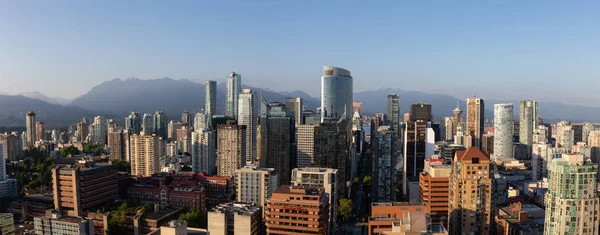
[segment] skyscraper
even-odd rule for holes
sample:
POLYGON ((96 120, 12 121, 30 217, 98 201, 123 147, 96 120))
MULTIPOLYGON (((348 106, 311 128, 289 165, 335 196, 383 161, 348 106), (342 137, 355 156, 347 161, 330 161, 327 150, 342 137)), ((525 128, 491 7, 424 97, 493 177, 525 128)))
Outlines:
POLYGON ((321 122, 329 118, 335 120, 345 114, 345 118, 349 120, 352 116, 353 98, 353 80, 350 71, 341 68, 330 66, 324 66, 324 71, 321 80, 321 122))
POLYGON ((295 144, 295 131, 293 118, 285 116, 285 107, 283 104, 275 103, 276 104, 271 103, 270 106, 279 105, 280 110, 284 111, 278 114, 274 113, 270 115, 264 115, 260 117, 259 134, 260 138, 258 141, 260 149, 260 153, 259 157, 261 167, 273 168, 279 177, 279 185, 287 185, 290 181, 290 173, 295 164, 294 159, 296 147, 295 144))
POLYGON ((409 200, 416 201, 418 200, 418 190, 419 174, 424 170, 424 162, 426 158, 432 156, 435 143, 435 133, 431 124, 431 112, 432 108, 430 104, 419 103, 411 105, 411 116, 409 121, 405 123, 405 126, 403 136, 403 153, 404 167, 402 179, 402 192, 407 196, 409 200))
POLYGON ((392 202, 396 201, 395 188, 395 180, 396 152, 395 138, 396 136, 394 129, 389 126, 380 126, 377 130, 376 134, 373 138, 373 145, 372 149, 373 153, 373 163, 372 194, 373 202, 392 202))
POLYGON ((106 144, 107 140, 107 128, 106 123, 104 117, 100 116, 96 116, 93 123, 92 124, 92 131, 93 129, 92 138, 92 143, 106 144))
POLYGON ((243 125, 239 125, 234 121, 229 120, 226 125, 217 125, 217 158, 216 163, 217 171, 217 175, 222 176, 230 177, 234 176, 236 170, 246 165, 246 126, 243 125))
POLYGON ((493 146, 494 153, 494 159, 498 159, 502 158, 507 159, 513 159, 513 137, 514 133, 513 112, 513 104, 494 104, 494 148, 493 146))
POLYGON ((155 134, 155 131, 154 118, 153 114, 147 113, 146 112, 143 116, 142 121, 142 129, 139 133, 143 132, 145 136, 146 135, 150 135, 155 134))
POLYGON ((239 93, 238 110, 238 115, 237 119, 239 125, 246 125, 246 159, 247 163, 252 164, 257 160, 257 136, 256 136, 258 117, 258 107, 257 98, 255 94, 252 90, 248 89, 244 89, 240 95, 239 93))
POLYGON ((296 126, 297 144, 297 167, 307 167, 315 165, 315 139, 319 131, 319 125, 300 124, 296 126))
POLYGON ((215 131, 207 130, 200 130, 192 132, 191 144, 192 166, 192 170, 197 173, 202 172, 206 172, 206 174, 211 175, 216 174, 216 148, 215 131))
POLYGON ((449 227, 449 234, 490 234, 491 228, 492 181, 491 166, 488 154, 476 148, 470 148, 466 150, 457 151, 454 158, 452 169, 450 176, 449 217, 448 223, 449 227))
POLYGON ((162 111, 156 111, 154 115, 154 132, 165 141, 168 137, 168 118, 166 113, 162 111))
POLYGON ((388 125, 395 131, 396 135, 399 135, 400 131, 400 99, 399 94, 392 94, 387 96, 387 111, 388 125))
POLYGON ((44 122, 36 122, 36 136, 35 141, 41 141, 46 139, 45 136, 45 126, 44 122))
POLYGON ((473 146, 481 149, 481 138, 483 134, 484 130, 484 125, 485 119, 484 115, 485 111, 484 100, 481 98, 472 97, 467 99, 467 127, 466 129, 468 134, 472 136, 473 142, 473 146))
POLYGON ((216 93, 217 85, 216 81, 207 80, 206 82, 205 80, 205 101, 204 112, 206 116, 206 120, 207 128, 213 130, 215 129, 212 125, 212 118, 216 113, 216 93))
POLYGON ((242 81, 241 78, 241 74, 233 72, 226 77, 226 104, 225 115, 229 117, 234 117, 234 118, 238 117, 238 109, 239 95, 242 91, 241 86, 242 81))
POLYGON ((183 124, 187 126, 192 127, 192 116, 190 112, 186 111, 185 110, 182 114, 182 119, 181 119, 183 124))
POLYGON ((196 113, 194 119, 194 130, 200 131, 203 130, 208 129, 207 120, 208 119, 205 113, 201 111, 196 113))
POLYGON ((254 203, 264 208, 265 208, 268 199, 270 199, 272 194, 280 185, 278 176, 274 168, 261 168, 254 166, 246 166, 242 168, 235 170, 236 189, 237 195, 236 202, 254 203))
POLYGON ((533 136, 534 129, 538 127, 537 122, 538 117, 533 115, 537 115, 538 102, 529 100, 522 100, 520 103, 520 117, 519 142, 527 146, 527 155, 531 156, 532 152, 533 136))
POLYGON ((291 185, 294 186, 317 188, 323 188, 329 200, 330 221, 329 226, 330 234, 336 234, 337 226, 337 206, 340 195, 336 194, 340 191, 336 189, 344 186, 344 182, 336 181, 337 177, 337 169, 323 168, 308 167, 306 168, 296 168, 292 170, 291 185))
POLYGON ((576 154, 562 154, 562 158, 554 158, 549 166, 548 190, 544 198, 545 210, 544 234, 554 235, 555 234, 598 234, 598 215, 600 204, 600 199, 597 194, 597 184, 596 176, 598 169, 598 164, 592 162, 587 158, 582 155, 576 154))
POLYGON ((132 134, 139 134, 142 130, 142 123, 141 118, 139 113, 135 112, 131 112, 129 116, 125 118, 125 129, 130 130, 128 131, 132 134))
POLYGON ((294 97, 296 98, 286 98, 286 108, 288 115, 288 116, 293 117, 296 125, 298 125, 302 123, 302 114, 303 110, 302 106, 303 106, 302 98, 298 97, 294 97))
POLYGON ((26 144, 24 144, 28 149, 32 149, 34 147, 35 143, 35 139, 37 135, 36 132, 36 113, 32 111, 30 111, 26 113, 26 144))
MULTIPOLYGON (((341 120, 341 122, 331 122, 327 121, 320 124, 318 132, 314 143, 315 147, 314 166, 324 168, 338 169, 338 172, 336 181, 343 182, 347 182, 349 179, 350 169, 348 169, 348 162, 350 154, 350 145, 349 143, 351 134, 349 133, 348 122, 347 120, 341 120)), ((337 189, 339 195, 345 195, 344 193, 346 189, 342 187, 337 189)))
POLYGON ((127 161, 129 162, 129 134, 128 130, 121 130, 108 133, 108 145, 111 159, 117 159, 127 161))
POLYGON ((131 169, 131 176, 151 176, 152 174, 160 172, 160 164, 159 160, 160 154, 159 144, 160 141, 158 136, 154 134, 150 135, 144 133, 139 135, 135 134, 131 136, 130 142, 131 152, 131 157, 130 161, 131 169))

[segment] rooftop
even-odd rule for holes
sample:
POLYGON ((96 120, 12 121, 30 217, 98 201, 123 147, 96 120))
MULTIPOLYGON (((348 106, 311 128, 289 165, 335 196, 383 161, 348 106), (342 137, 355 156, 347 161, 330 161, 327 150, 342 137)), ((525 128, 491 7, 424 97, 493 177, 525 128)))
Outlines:
POLYGON ((428 204, 424 202, 375 202, 371 204, 373 205, 372 206, 411 206, 425 206, 428 204))
POLYGON ((281 185, 274 193, 286 194, 307 195, 312 196, 316 196, 321 195, 319 194, 323 192, 323 188, 315 187, 297 186, 281 185))
POLYGON ((485 151, 480 150, 477 148, 468 148, 470 149, 456 151, 456 156, 455 154, 456 161, 472 161, 475 157, 475 159, 479 159, 479 161, 489 161, 489 154, 485 151))
POLYGON ((210 212, 217 213, 225 213, 227 214, 232 213, 236 213, 239 215, 252 215, 260 210, 260 207, 255 205, 255 204, 250 203, 238 202, 231 202, 227 203, 224 203, 217 206, 210 211, 210 212))

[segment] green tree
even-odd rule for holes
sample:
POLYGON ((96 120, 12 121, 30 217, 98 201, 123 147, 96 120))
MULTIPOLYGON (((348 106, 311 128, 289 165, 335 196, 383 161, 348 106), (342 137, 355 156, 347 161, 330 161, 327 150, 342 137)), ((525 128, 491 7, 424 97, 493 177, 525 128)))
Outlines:
POLYGON ((200 213, 197 209, 193 209, 188 212, 180 215, 179 220, 183 220, 187 222, 187 226, 189 227, 202 228, 207 228, 207 215, 204 213, 200 213))
POLYGON ((74 146, 68 146, 70 147, 62 148, 61 151, 61 156, 64 157, 76 155, 80 154, 80 152, 78 148, 74 146))
POLYGON ((371 181, 372 177, 370 176, 365 176, 363 179, 363 184, 368 185, 372 184, 371 183, 371 181))
POLYGON ((114 158, 110 159, 111 163, 117 165, 117 170, 120 171, 125 172, 129 172, 131 171, 131 167, 129 162, 123 160, 115 159, 117 158, 114 158))
POLYGON ((355 184, 360 184, 360 178, 358 177, 354 177, 353 182, 355 184))
POLYGON ((185 166, 182 166, 181 171, 187 172, 191 172, 192 170, 193 169, 189 166, 187 165, 183 165, 185 166))
POLYGON ((352 213, 353 208, 353 204, 351 199, 340 199, 339 201, 338 216, 343 218, 344 219, 348 219, 352 213))

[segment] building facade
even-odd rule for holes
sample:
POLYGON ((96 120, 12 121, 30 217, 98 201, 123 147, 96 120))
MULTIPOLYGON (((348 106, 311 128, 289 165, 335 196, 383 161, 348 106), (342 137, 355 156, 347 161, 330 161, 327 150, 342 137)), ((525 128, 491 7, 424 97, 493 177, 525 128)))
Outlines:
POLYGON ((297 156, 297 168, 305 167, 314 166, 315 162, 315 140, 319 132, 319 125, 302 124, 296 126, 297 156))
POLYGON ((236 121, 228 121, 226 125, 218 125, 217 129, 217 159, 216 161, 217 175, 222 176, 231 177, 235 175, 235 170, 240 168, 246 165, 246 126, 242 125, 237 125, 236 121))
POLYGON ((276 190, 279 185, 279 178, 274 168, 261 168, 253 166, 247 166, 240 169, 236 170, 236 178, 235 176, 236 183, 237 201, 240 202, 252 203, 262 207, 266 206, 267 200, 271 198, 272 193, 276 190))
POLYGON ((246 159, 247 164, 254 164, 257 159, 257 137, 258 115, 258 107, 257 98, 255 94, 252 90, 248 89, 244 89, 240 95, 239 93, 238 110, 238 117, 237 115, 238 124, 246 126, 246 159))
POLYGON ((292 117, 294 118, 295 124, 296 126, 302 124, 302 119, 303 105, 302 98, 298 97, 294 97, 296 98, 286 98, 286 106, 287 116, 292 117))
POLYGON ((513 137, 514 133, 513 114, 513 104, 494 104, 494 159, 513 159, 513 137))
POLYGON ((160 172, 160 164, 159 160, 160 156, 160 140, 158 136, 154 134, 152 135, 146 135, 145 132, 141 132, 139 136, 135 134, 130 137, 130 144, 131 158, 130 156, 131 174, 134 176, 150 176, 156 173, 160 172))
POLYGON ((296 156, 295 135, 294 121, 292 117, 264 115, 260 119, 260 124, 258 129, 260 138, 259 140, 260 156, 260 166, 268 168, 274 168, 279 178, 279 186, 284 184, 288 185, 290 181, 290 172, 295 165, 294 156, 296 156))
POLYGON ((201 172, 205 172, 209 175, 216 175, 216 146, 215 131, 207 130, 203 131, 196 131, 192 132, 191 144, 192 166, 192 170, 197 173, 201 172))
POLYGON ((392 127, 388 126, 380 126, 372 140, 373 144, 372 150, 373 156, 373 161, 372 170, 373 174, 372 183, 372 202, 391 202, 396 201, 395 175, 396 155, 396 148, 395 144, 396 140, 396 133, 392 127))
POLYGON ((261 207, 248 203, 231 202, 233 203, 225 203, 217 206, 208 212, 208 230, 211 235, 258 235, 260 232, 260 225, 262 217, 262 212, 261 207))
POLYGON ((26 113, 26 142, 24 145, 26 148, 31 149, 34 147, 36 139, 37 134, 36 133, 36 113, 32 111, 30 111, 26 113))
POLYGON ((476 148, 481 148, 481 140, 484 130, 485 115, 484 117, 485 109, 484 100, 481 98, 472 97, 467 99, 467 115, 466 129, 467 133, 473 137, 473 146, 478 147, 476 148))
MULTIPOLYGON (((207 126, 206 128, 213 130, 214 128, 212 125, 212 118, 216 113, 216 101, 217 85, 217 81, 208 80, 206 81, 205 82, 205 101, 204 112, 206 120, 207 126)), ((197 130, 199 129, 194 129, 197 130)))
POLYGON ((451 171, 451 165, 447 164, 444 164, 444 160, 440 158, 428 158, 425 163, 424 171, 420 175, 420 179, 419 183, 420 187, 420 201, 427 203, 428 210, 430 213, 431 218, 434 223, 440 223, 447 227, 447 224, 449 199, 449 179, 451 171))
POLYGON ((238 105, 239 95, 242 91, 241 86, 242 82, 241 78, 241 74, 235 73, 237 72, 233 72, 226 77, 226 101, 225 116, 237 118, 238 116, 238 105))
POLYGON ((273 193, 272 197, 268 202, 267 208, 265 213, 266 219, 267 234, 316 234, 323 235, 328 234, 329 215, 329 204, 328 199, 324 192, 323 188, 316 188, 296 186, 291 187, 287 185, 283 185, 273 193))
POLYGON ((321 123, 326 119, 334 119, 336 120, 344 115, 346 119, 350 119, 352 115, 351 111, 353 106, 353 80, 350 71, 341 68, 330 66, 324 66, 323 76, 321 78, 321 123))

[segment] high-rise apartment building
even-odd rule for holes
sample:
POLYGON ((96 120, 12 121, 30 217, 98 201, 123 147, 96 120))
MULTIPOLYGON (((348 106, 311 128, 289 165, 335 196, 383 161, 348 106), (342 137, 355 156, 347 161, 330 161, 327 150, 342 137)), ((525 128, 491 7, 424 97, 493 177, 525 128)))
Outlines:
POLYGON ((448 222, 450 234, 490 234, 491 230, 492 178, 489 155, 476 148, 469 148, 469 149, 456 152, 450 177, 449 215, 448 222))
MULTIPOLYGON (((347 182, 351 176, 349 176, 348 161, 350 152, 349 137, 350 136, 348 125, 348 121, 344 120, 340 122, 325 122, 320 124, 319 131, 315 140, 315 167, 338 169, 337 179, 336 180, 340 182, 347 182)), ((344 195, 346 188, 338 188, 339 192, 338 195, 344 195)))
POLYGON ((388 125, 396 132, 396 134, 400 133, 400 99, 399 94, 391 94, 387 96, 387 116, 388 120, 387 121, 388 125))
POLYGON ((206 128, 213 130, 215 129, 212 125, 212 118, 216 113, 216 105, 217 81, 207 80, 205 82, 205 102, 204 111, 206 122, 206 128))
POLYGON ((130 161, 131 169, 131 175, 136 176, 151 176, 155 173, 160 172, 160 164, 159 160, 160 154, 160 141, 159 137, 155 134, 151 135, 147 135, 143 132, 139 135, 135 134, 130 137, 130 145, 131 157, 130 161))
POLYGON ((588 141, 589 136, 592 131, 599 131, 600 129, 600 125, 596 124, 589 123, 585 123, 582 128, 582 142, 586 143, 590 143, 588 141))
POLYGON ((239 125, 246 125, 246 160, 248 164, 254 164, 257 159, 257 137, 258 115, 258 107, 257 98, 255 94, 252 90, 248 89, 244 89, 240 95, 239 93, 238 110, 238 114, 237 119, 239 125))
POLYGON ((533 142, 533 135, 534 129, 536 129, 538 125, 537 121, 538 121, 537 113, 538 105, 538 101, 525 100, 520 101, 520 109, 519 142, 527 146, 527 155, 530 156, 532 152, 531 153, 531 149, 533 142))
MULTIPOLYGON (((184 125, 182 122, 176 122, 172 120, 168 123, 168 128, 167 126, 168 132, 168 137, 167 135, 168 140, 172 141, 176 141, 178 140, 177 135, 177 130, 181 129, 184 125)), ((194 123, 195 126, 198 123, 194 123)))
POLYGON ((339 190, 336 189, 344 186, 343 182, 336 181, 337 175, 337 170, 328 168, 318 168, 308 167, 306 168, 296 168, 292 170, 292 185, 295 186, 318 188, 323 188, 328 197, 330 206, 329 211, 330 211, 329 220, 330 220, 329 229, 330 234, 337 232, 337 206, 340 195, 338 195, 339 190))
POLYGON ((4 148, 0 149, 4 154, 3 153, 4 158, 10 161, 16 160, 18 156, 20 156, 22 149, 19 148, 19 136, 14 132, 10 134, 8 133, 0 134, 0 142, 4 142, 4 148))
POLYGON ((104 117, 100 116, 96 116, 93 123, 92 124, 92 131, 93 129, 92 138, 92 143, 106 144, 107 142, 107 126, 104 117))
POLYGON ((591 131, 589 135, 587 141, 588 139, 588 146, 593 147, 600 147, 600 131, 591 131))
POLYGON ((193 126, 192 114, 188 111, 184 111, 182 114, 181 121, 185 126, 191 127, 193 126))
POLYGON ((237 125, 237 122, 229 120, 226 125, 217 125, 217 158, 216 163, 217 171, 217 175, 222 176, 230 177, 234 176, 236 170, 246 165, 246 131, 247 127, 243 125, 237 125))
POLYGON ((481 98, 472 97, 467 99, 467 133, 473 137, 473 146, 478 147, 476 148, 481 148, 481 138, 483 134, 484 130, 484 126, 485 118, 484 116, 485 110, 484 100, 481 98))
POLYGON ((301 168, 304 167, 315 166, 315 140, 319 132, 319 125, 302 124, 296 126, 297 154, 297 167, 301 168))
POLYGON ((229 117, 238 118, 238 109, 239 95, 242 91, 241 86, 242 82, 241 78, 241 74, 235 73, 237 72, 233 72, 226 77, 226 104, 225 115, 229 117))
MULTIPOLYGON (((196 113, 194 119, 194 130, 197 131, 201 131, 207 129, 209 129, 209 121, 205 113, 201 111, 196 113)), ((213 122, 211 121, 210 121, 211 123, 213 122)))
POLYGON ((454 118, 452 117, 445 117, 444 119, 444 123, 445 131, 444 140, 448 141, 453 140, 455 133, 454 134, 455 127, 454 118))
POLYGON ((166 113, 162 111, 156 111, 154 114, 154 133, 158 136, 165 140, 168 138, 168 118, 166 113))
POLYGON ((142 120, 140 114, 136 112, 131 112, 129 116, 125 118, 125 129, 130 130, 128 131, 132 134, 139 134, 142 130, 142 120))
POLYGON ((274 168, 261 168, 254 166, 246 166, 235 171, 236 176, 235 178, 236 182, 237 202, 253 203, 260 206, 264 209, 267 203, 267 200, 271 198, 272 193, 279 187, 279 178, 274 168))
POLYGON ((420 187, 420 202, 426 202, 431 218, 434 223, 440 223, 447 226, 449 195, 449 178, 452 170, 451 165, 444 163, 444 159, 440 158, 432 158, 434 157, 426 159, 424 171, 420 173, 420 179, 419 183, 420 187))
POLYGON ((26 113, 26 144, 23 145, 28 149, 32 149, 35 145, 37 133, 36 135, 36 113, 32 111, 30 111, 26 113))
POLYGON ((256 235, 260 234, 260 226, 262 218, 262 212, 261 207, 248 203, 234 202, 236 203, 231 202, 219 205, 208 212, 208 227, 207 229, 211 235, 256 235))
POLYGON ((35 140, 37 141, 41 141, 46 140, 45 130, 45 126, 44 122, 36 122, 36 136, 35 140))
POLYGON ((572 125, 568 122, 562 122, 558 124, 557 123, 556 144, 557 146, 562 147, 566 149, 570 149, 574 146, 575 142, 575 130, 573 129, 573 125, 572 125))
POLYGON ((87 161, 81 161, 70 167, 57 166, 52 171, 53 194, 54 200, 54 208, 58 211, 66 215, 71 216, 83 217, 85 212, 90 211, 94 211, 107 203, 115 200, 119 198, 117 175, 117 169, 116 165, 108 164, 97 164, 87 161))
POLYGON ((156 133, 155 130, 154 118, 153 114, 149 113, 145 113, 142 118, 142 131, 141 129, 140 133, 142 132, 146 135, 151 135, 156 133))
POLYGON ((395 182, 396 148, 395 144, 396 138, 396 133, 392 127, 388 126, 380 126, 372 140, 373 146, 372 145, 373 160, 372 173, 373 171, 372 184, 372 202, 391 202, 396 201, 395 186, 396 186, 395 182))
POLYGON ((266 213, 266 220, 267 234, 315 234, 324 235, 328 233, 329 215, 329 204, 328 199, 324 192, 323 188, 315 188, 296 186, 291 187, 287 185, 283 185, 273 193, 272 197, 268 202, 266 213))
POLYGON ((292 117, 294 118, 295 124, 296 126, 302 124, 303 103, 302 98, 298 97, 294 97, 296 98, 286 98, 286 105, 285 103, 286 108, 287 116, 292 117))
POLYGON ((413 202, 419 200, 418 195, 418 190, 419 174, 423 171, 425 158, 426 159, 434 154, 435 134, 430 121, 432 116, 431 111, 431 105, 427 104, 418 103, 411 105, 412 114, 411 112, 411 120, 405 123, 405 126, 403 136, 404 143, 403 147, 404 169, 402 173, 402 191, 404 195, 408 196, 409 201, 413 202))
POLYGON ((554 158, 549 166, 549 171, 548 190, 544 198, 545 211, 544 234, 552 235, 557 234, 599 234, 598 230, 600 203, 600 199, 597 194, 597 184, 596 176, 598 169, 598 164, 593 163, 582 155, 576 154, 562 154, 562 158, 554 158))
POLYGON ((514 133, 513 112, 513 104, 495 104, 494 107, 494 156, 493 154, 494 159, 513 159, 513 137, 514 133))
POLYGON ((191 142, 192 168, 195 173, 204 172, 209 175, 216 175, 216 146, 215 131, 207 130, 202 131, 195 131, 192 133, 191 142))
POLYGON ((353 97, 353 79, 349 70, 331 66, 324 66, 323 75, 321 79, 321 123, 326 119, 331 119, 336 120, 344 115, 346 119, 350 119, 352 117, 353 97))
MULTIPOLYGON (((289 185, 290 179, 290 172, 295 166, 295 158, 296 154, 294 121, 293 118, 285 116, 285 112, 278 115, 263 115, 260 119, 260 124, 258 128, 259 138, 258 145, 260 149, 260 166, 268 168, 274 168, 279 177, 279 181, 280 185, 289 185)), ((283 110, 286 108, 281 103, 283 110)))
POLYGON ((129 158, 129 132, 126 130, 121 130, 119 131, 115 131, 108 133, 108 144, 110 156, 111 159, 117 159, 122 160, 129 161, 128 156, 129 158))

